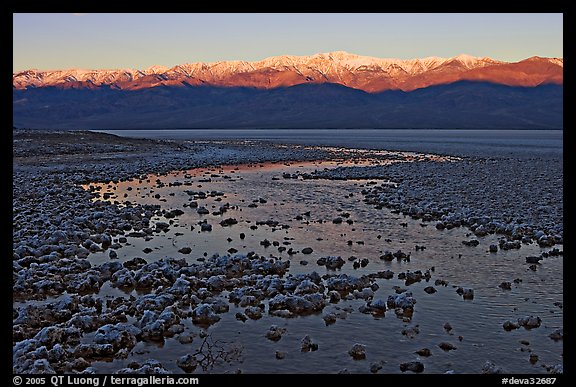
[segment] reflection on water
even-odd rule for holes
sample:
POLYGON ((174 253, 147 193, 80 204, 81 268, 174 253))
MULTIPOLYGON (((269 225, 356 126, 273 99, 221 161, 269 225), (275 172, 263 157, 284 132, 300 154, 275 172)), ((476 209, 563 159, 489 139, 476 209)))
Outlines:
MULTIPOLYGON (((380 373, 399 373, 399 363, 418 359, 425 364, 425 372, 441 374, 451 369, 458 373, 479 373, 485 361, 490 360, 513 372, 539 373, 547 372, 542 365, 562 363, 562 344, 547 337, 553 330, 562 326, 563 311, 552 303, 563 301, 562 257, 549 257, 534 271, 529 270, 524 258, 544 251, 536 245, 523 245, 520 250, 488 252, 488 246, 497 242, 497 236, 482 237, 477 247, 464 246, 461 242, 473 238, 465 228, 438 231, 433 224, 395 214, 386 209, 378 210, 364 203, 361 191, 369 185, 392 183, 373 180, 338 181, 291 178, 293 173, 350 165, 342 161, 329 162, 269 163, 178 171, 161 176, 151 175, 139 180, 92 184, 102 196, 107 193, 112 201, 157 204, 164 210, 181 209, 185 214, 168 219, 156 215, 150 222, 164 221, 170 224, 168 230, 156 233, 151 240, 130 237, 117 252, 121 262, 139 256, 150 262, 165 257, 185 258, 188 262, 201 264, 202 257, 234 251, 278 257, 291 262, 289 273, 329 272, 315 262, 322 256, 341 256, 346 262, 340 271, 355 276, 391 269, 396 277, 390 280, 380 279, 374 298, 386 299, 395 293, 395 286, 408 288, 417 300, 412 320, 407 323, 390 312, 380 319, 357 312, 365 301, 352 299, 326 306, 324 313, 347 308, 352 312, 328 327, 319 315, 287 319, 265 315, 261 320, 237 321, 234 316, 239 309, 232 305, 221 321, 207 329, 213 337, 242 346, 242 361, 218 366, 212 372, 232 372, 239 369, 246 373, 299 372, 369 372, 371 363, 383 361, 380 373), (543 322, 539 329, 505 332, 501 326, 504 321, 528 315, 540 316, 543 322), (409 286, 397 278, 398 272, 431 270, 432 278, 409 286), (367 360, 355 362, 347 353, 354 343, 366 344, 367 360), (276 343, 263 337, 271 324, 287 328, 286 334, 276 343), (386 261, 379 258, 384 251, 410 253, 410 261, 386 261), (300 341, 307 333, 319 347, 318 351, 304 353, 300 351, 300 341), (474 299, 465 301, 455 292, 458 286, 475 289, 474 299), (354 268, 350 256, 369 259, 365 267, 354 268), (458 349, 446 353, 437 346, 442 342, 453 343, 458 349), (425 347, 431 350, 432 356, 420 359, 414 352, 425 347), (499 289, 500 282, 521 279, 508 290, 499 289), (412 337, 402 334, 402 330, 418 326, 419 333, 412 337), (229 218, 237 219, 237 224, 222 227, 219 222, 229 218), (201 231, 199 223, 205 221, 212 225, 212 232, 201 231), (529 361, 530 352, 537 354, 540 360, 533 366, 529 361), (209 214, 199 214, 191 202, 208 210, 209 214), (434 286, 435 279, 447 280, 448 286, 434 286), (423 290, 432 285, 438 291, 430 295, 423 290), (442 327, 447 321, 454 327, 449 333, 442 327), (281 361, 275 357, 276 350, 287 355, 281 361), (179 253, 182 247, 191 247, 191 254, 179 253), (314 249, 310 255, 300 252, 307 247, 314 249), (267 248, 261 244, 265 239, 271 243, 267 248), (521 344, 521 339, 530 342, 529 346, 521 344), (147 254, 142 251, 147 247, 153 250, 147 254), (226 213, 218 214, 223 205, 226 213), (416 250, 415 245, 427 247, 416 250)), ((192 344, 180 344, 176 339, 167 339, 162 345, 138 343, 129 359, 93 363, 98 372, 111 372, 135 360, 156 359, 173 372, 183 372, 176 365, 176 358, 192 351, 202 341, 197 336, 192 344)), ((93 253, 89 258, 94 265, 109 261, 108 253, 93 253)), ((100 292, 104 296, 129 295, 106 284, 100 292)), ((200 333, 188 318, 184 323, 191 332, 200 333)), ((364 164, 377 161, 365 159, 355 161, 364 164)), ((219 295, 227 300, 227 291, 219 295)))

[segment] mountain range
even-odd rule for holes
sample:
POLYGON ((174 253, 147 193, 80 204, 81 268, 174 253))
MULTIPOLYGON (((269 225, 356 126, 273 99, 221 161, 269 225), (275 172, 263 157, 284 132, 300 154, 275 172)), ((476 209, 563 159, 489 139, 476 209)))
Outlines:
POLYGON ((535 57, 512 63, 464 55, 448 58, 431 57, 411 60, 385 59, 355 55, 340 51, 309 56, 277 56, 256 62, 234 61, 183 64, 169 68, 154 66, 144 70, 125 69, 113 70, 83 70, 79 69, 44 71, 30 70, 13 73, 13 117, 15 126, 38 127, 124 128, 165 128, 306 127, 313 128, 336 127, 375 127, 544 128, 563 128, 563 59, 535 57))

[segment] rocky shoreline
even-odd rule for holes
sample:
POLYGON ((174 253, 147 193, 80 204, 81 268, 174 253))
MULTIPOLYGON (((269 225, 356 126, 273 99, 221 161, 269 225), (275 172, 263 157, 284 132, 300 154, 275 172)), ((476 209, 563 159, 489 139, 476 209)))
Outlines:
MULTIPOLYGON (((168 216, 158 204, 115 203, 99 199, 99 192, 81 187, 92 182, 119 182, 134 178, 144 179, 148 173, 164 174, 172 171, 217 165, 331 159, 342 157, 322 148, 241 142, 194 142, 125 139, 99 133, 79 131, 39 131, 13 130, 13 296, 18 305, 13 308, 13 370, 18 373, 95 372, 90 364, 101 359, 126 359, 139 341, 155 342, 174 337, 181 343, 194 341, 194 335, 185 329, 185 319, 202 328, 217 323, 232 306, 244 309, 234 315, 238 321, 257 320, 264 314, 285 318, 318 313, 345 298, 365 300, 359 312, 379 317, 390 311, 409 322, 417 300, 408 291, 383 299, 374 298, 378 280, 394 277, 393 271, 381 271, 361 276, 333 273, 288 274, 291 261, 266 257, 253 253, 208 257, 192 265, 184 259, 168 258, 152 262, 136 257, 120 264, 112 254, 128 237, 153 238, 169 225, 150 220, 155 216, 168 216), (119 297, 104 299, 96 296, 105 284, 120 289, 136 289, 146 294, 136 299, 119 297), (110 251, 110 261, 94 266, 87 259, 92 253, 110 251)), ((384 166, 342 167, 299 176, 305 179, 382 179, 396 183, 371 185, 362 191, 365 202, 378 208, 385 207, 414 218, 434 222, 439 230, 466 226, 478 237, 495 233, 504 235, 497 249, 518 248, 516 243, 536 243, 546 248, 562 244, 562 161, 543 163, 539 159, 485 158, 470 157, 457 161, 445 161, 439 169, 437 161, 399 162, 384 166)), ((165 373, 170 371, 154 359, 143 363, 132 362, 117 373, 165 373)), ((186 373, 205 368, 202 344, 200 352, 177 358, 178 367, 186 373)), ((424 364, 419 362, 400 363, 399 371, 423 372, 424 364)), ((326 325, 346 316, 350 311, 343 310, 324 313, 326 325)), ((349 354, 353 359, 363 359, 365 348, 360 344, 351 342, 349 354)), ((398 273, 415 282, 432 278, 429 272, 398 273)), ((265 336, 272 341, 281 340, 285 329, 273 325, 265 336)), ((307 335, 302 341, 302 351, 314 351, 318 346, 307 335)), ((335 257, 326 257, 323 265, 344 265, 335 257)), ((548 372, 562 372, 562 365, 547 365, 548 372)), ((229 350, 219 360, 226 361, 235 351, 229 350)), ((539 317, 527 316, 524 321, 538 321, 539 317)), ((471 289, 462 289, 462 294, 469 297, 471 289)), ((502 370, 494 364, 486 370, 502 370)), ((407 335, 419 333, 415 327, 407 335)), ((563 339, 563 331, 554 336, 563 339)))

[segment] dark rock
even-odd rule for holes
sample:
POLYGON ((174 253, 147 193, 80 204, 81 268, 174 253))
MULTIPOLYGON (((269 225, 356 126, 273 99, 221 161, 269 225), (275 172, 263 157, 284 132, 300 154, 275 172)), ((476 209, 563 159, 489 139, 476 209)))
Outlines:
POLYGON ((456 350, 457 348, 457 347, 450 343, 446 342, 443 342, 438 345, 438 347, 445 351, 456 350))
POLYGON ((477 240, 471 240, 469 241, 462 241, 462 245, 463 244, 470 247, 475 247, 479 245, 479 241, 477 240))
POLYGON ((549 336, 552 340, 557 341, 563 340, 563 329, 561 328, 559 329, 557 329, 550 334, 549 336))
POLYGON ((183 356, 182 356, 177 359, 177 366, 179 367, 187 373, 192 373, 196 368, 198 364, 198 362, 194 355, 188 354, 183 356))
POLYGON ((503 369, 501 367, 494 365, 496 364, 490 361, 486 361, 483 366, 482 369, 482 374, 500 374, 504 373, 503 369))
POLYGON ((410 362, 400 363, 400 370, 403 372, 410 371, 416 373, 420 373, 424 371, 424 364, 418 361, 414 361, 410 362))
POLYGON ((202 325, 206 326, 214 324, 221 319, 216 313, 212 305, 204 303, 197 306, 192 312, 192 320, 194 324, 202 325))
POLYGON ((286 332, 286 328, 281 328, 275 325, 272 325, 266 333, 266 338, 272 341, 279 341, 282 337, 282 335, 286 332))
POLYGON ((540 327, 541 323, 541 321, 540 317, 528 316, 524 316, 526 317, 519 318, 518 321, 518 325, 523 327, 526 329, 532 329, 540 327))
POLYGON ((259 307, 251 306, 252 307, 247 307, 245 310, 245 315, 254 320, 260 319, 262 316, 262 311, 259 307))
POLYGON ((377 362, 371 363, 370 368, 370 372, 372 373, 376 373, 381 369, 382 369, 385 362, 384 361, 381 361, 377 362))
POLYGON ((302 339, 301 344, 301 352, 303 352, 316 351, 318 348, 318 344, 312 342, 311 338, 308 334, 302 339))
POLYGON ((436 293, 437 291, 434 287, 430 286, 426 287, 425 286, 424 290, 426 293, 431 294, 436 293))
POLYGON ((528 257, 526 257, 526 263, 533 264, 538 264, 541 259, 542 261, 542 257, 530 256, 528 257))
POLYGON ((507 281, 503 282, 498 286, 502 289, 505 290, 511 290, 511 282, 505 282, 507 281))
POLYGON ((509 331, 517 329, 520 327, 519 325, 513 322, 509 321, 505 321, 503 324, 503 326, 504 330, 509 331))
POLYGON ((198 207, 197 212, 197 213, 202 215, 206 215, 210 213, 209 210, 202 206, 203 207, 198 207))
POLYGON ((146 260, 140 257, 136 257, 132 259, 125 262, 124 262, 123 266, 127 269, 131 270, 135 270, 139 269, 148 263, 147 262, 146 260))
POLYGON ((467 289, 460 287, 459 287, 456 292, 460 295, 462 295, 463 299, 468 300, 472 300, 474 297, 474 290, 472 289, 467 288, 467 289))
POLYGON ((417 326, 406 328, 401 331, 402 335, 406 336, 409 338, 413 338, 415 337, 420 333, 418 324, 417 326))
POLYGON ((245 322, 248 318, 245 314, 238 312, 235 314, 235 318, 240 321, 245 322))
MULTIPOLYGON (((345 261, 339 256, 327 256, 329 257, 322 258, 319 260, 324 259, 325 265, 327 269, 334 270, 340 269, 345 263, 345 261)), ((317 262, 320 266, 321 264, 317 262)))
POLYGON ((376 300, 368 301, 366 305, 359 308, 359 312, 367 314, 371 314, 376 317, 379 316, 384 316, 385 313, 387 308, 386 309, 386 304, 383 300, 379 299, 376 300))
POLYGON ((327 326, 335 323, 336 321, 336 314, 332 313, 330 313, 322 316, 322 317, 324 321, 327 326))
POLYGON ((423 348, 415 352, 417 354, 424 357, 428 357, 431 356, 431 352, 430 349, 426 348, 423 348))
POLYGON ((130 350, 137 344, 137 338, 141 335, 142 331, 133 325, 125 323, 119 323, 117 324, 108 324, 98 329, 94 338, 94 342, 97 344, 112 344, 115 351, 126 348, 130 350))
POLYGON ((366 349, 364 345, 356 343, 352 347, 348 352, 348 353, 354 360, 358 360, 365 359, 366 357, 366 349))
POLYGON ((220 223, 221 226, 223 227, 227 227, 238 223, 238 221, 236 219, 232 218, 227 218, 229 219, 222 220, 220 223))

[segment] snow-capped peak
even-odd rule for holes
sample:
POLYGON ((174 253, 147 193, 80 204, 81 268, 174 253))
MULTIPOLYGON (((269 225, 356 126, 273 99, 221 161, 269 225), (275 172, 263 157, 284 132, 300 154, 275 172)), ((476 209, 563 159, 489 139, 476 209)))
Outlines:
POLYGON ((142 71, 146 74, 161 74, 166 72, 169 68, 164 66, 158 65, 153 65, 142 71))
MULTIPOLYGON (((266 58, 256 62, 238 61, 198 62, 179 65, 169 68, 158 65, 151 66, 144 70, 127 69, 101 70, 74 69, 45 71, 33 70, 22 71, 13 74, 13 87, 18 90, 30 87, 61 86, 71 82, 88 83, 93 86, 112 85, 119 88, 130 87, 153 87, 159 83, 149 79, 135 83, 139 79, 148 75, 157 75, 175 85, 184 84, 200 84, 219 86, 247 86, 259 88, 267 88, 293 85, 312 81, 336 83, 372 92, 393 89, 408 90, 441 82, 451 82, 461 79, 461 75, 470 70, 506 63, 486 57, 481 58, 463 54, 450 58, 432 57, 411 59, 381 58, 354 54, 344 51, 335 51, 305 56, 283 55, 266 58), (425 80, 427 72, 434 70, 429 82, 425 80), (409 80, 418 76, 416 83, 409 80)), ((563 58, 541 58, 535 57, 528 60, 541 61, 563 67, 563 58)), ((551 67, 548 72, 557 72, 551 67)), ((557 81, 558 76, 550 78, 557 81)))

